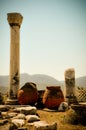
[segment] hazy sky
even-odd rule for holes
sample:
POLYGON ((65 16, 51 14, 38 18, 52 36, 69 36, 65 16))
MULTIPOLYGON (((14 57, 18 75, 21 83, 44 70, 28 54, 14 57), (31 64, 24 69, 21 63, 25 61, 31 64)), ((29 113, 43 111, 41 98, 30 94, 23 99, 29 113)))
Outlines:
POLYGON ((22 14, 23 16, 23 21, 21 26, 20 35, 20 71, 21 73, 36 74, 46 74, 51 76, 59 80, 63 80, 64 78, 64 71, 68 68, 75 68, 76 73, 76 77, 82 76, 86 76, 86 0, 0 0, 0 75, 8 75, 10 66, 9 67, 10 59, 10 28, 7 19, 7 13, 14 12, 18 12, 22 14))

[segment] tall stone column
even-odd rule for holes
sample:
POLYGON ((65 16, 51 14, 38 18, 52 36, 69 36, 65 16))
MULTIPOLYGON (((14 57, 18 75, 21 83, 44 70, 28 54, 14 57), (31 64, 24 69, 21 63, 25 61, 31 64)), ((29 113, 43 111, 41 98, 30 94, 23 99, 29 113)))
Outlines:
POLYGON ((72 68, 70 68, 66 70, 65 73, 65 81, 66 93, 66 97, 69 104, 74 103, 76 102, 75 91, 75 70, 72 68))
POLYGON ((17 99, 17 93, 19 88, 20 82, 20 28, 23 18, 21 14, 17 13, 8 13, 7 16, 8 16, 7 19, 10 26, 10 82, 9 93, 9 97, 6 104, 17 104, 18 100, 17 99))

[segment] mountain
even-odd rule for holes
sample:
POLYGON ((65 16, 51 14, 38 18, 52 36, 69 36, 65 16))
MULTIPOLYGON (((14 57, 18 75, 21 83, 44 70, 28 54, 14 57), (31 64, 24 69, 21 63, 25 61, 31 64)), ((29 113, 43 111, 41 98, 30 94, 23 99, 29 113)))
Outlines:
POLYGON ((0 76, 0 86, 8 86, 9 84, 9 76, 0 76))
POLYGON ((25 82, 29 81, 37 83, 41 83, 54 84, 58 84, 59 81, 52 77, 47 75, 39 74, 31 75, 25 74, 21 74, 20 79, 22 83, 23 82, 27 81, 25 82), (24 81, 22 81, 22 80, 23 80, 24 81))
MULTIPOLYGON (((86 88, 86 76, 84 76, 82 77, 76 78, 75 81, 75 85, 81 87, 86 88)), ((64 81, 60 81, 60 83, 65 84, 64 81)))
MULTIPOLYGON (((27 82, 32 82, 36 83, 37 87, 38 90, 42 90, 43 88, 43 91, 46 87, 47 86, 56 85, 61 86, 62 91, 64 88, 64 83, 65 85, 64 81, 59 81, 52 77, 47 75, 40 74, 30 75, 26 73, 24 73, 20 75, 20 87, 21 87, 27 82)), ((0 76, 0 91, 5 93, 6 92, 7 92, 9 85, 9 76, 0 76)), ((86 76, 83 77, 77 78, 76 79, 76 86, 83 87, 85 87, 86 89, 86 76)))
POLYGON ((86 76, 82 77, 80 77, 76 79, 76 85, 82 87, 86 88, 86 76))
POLYGON ((47 75, 39 74, 31 75, 25 74, 21 74, 20 81, 21 85, 19 86, 23 86, 26 82, 32 82, 36 83, 38 90, 44 89, 47 87, 45 86, 56 85, 61 85, 61 83, 59 81, 52 77, 47 75))
MULTIPOLYGON (((20 75, 20 87, 21 87, 27 82, 32 82, 36 83, 37 87, 38 90, 42 90, 43 88, 43 90, 47 87, 45 86, 56 85, 62 86, 61 85, 60 81, 59 81, 52 77, 47 75, 39 74, 31 75, 24 73, 20 75)), ((0 90, 1 92, 4 91, 6 92, 7 91, 6 88, 8 89, 9 83, 9 76, 0 76, 0 90)))

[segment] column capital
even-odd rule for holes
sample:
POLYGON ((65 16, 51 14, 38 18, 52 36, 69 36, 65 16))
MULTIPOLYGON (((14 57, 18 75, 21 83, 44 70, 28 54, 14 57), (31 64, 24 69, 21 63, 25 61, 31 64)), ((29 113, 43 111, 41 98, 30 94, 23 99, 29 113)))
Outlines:
POLYGON ((10 26, 19 26, 20 28, 23 18, 23 16, 19 13, 8 13, 7 16, 8 16, 7 19, 10 26))

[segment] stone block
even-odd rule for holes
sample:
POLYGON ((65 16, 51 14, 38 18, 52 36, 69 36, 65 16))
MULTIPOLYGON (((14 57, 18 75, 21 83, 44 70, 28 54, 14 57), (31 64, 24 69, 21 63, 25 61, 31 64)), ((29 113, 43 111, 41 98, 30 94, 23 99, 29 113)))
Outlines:
POLYGON ((37 111, 36 107, 29 106, 27 107, 23 107, 15 108, 13 111, 21 113, 26 115, 30 114, 31 115, 35 115, 37 111))
POLYGON ((20 127, 24 125, 25 123, 26 122, 22 119, 12 119, 12 123, 16 125, 18 127, 20 127))
POLYGON ((26 118, 27 122, 31 122, 40 121, 40 118, 38 116, 34 115, 27 115, 26 118))
POLYGON ((30 128, 30 130, 57 130, 57 123, 48 124, 46 121, 36 121, 38 122, 34 122, 30 128))

